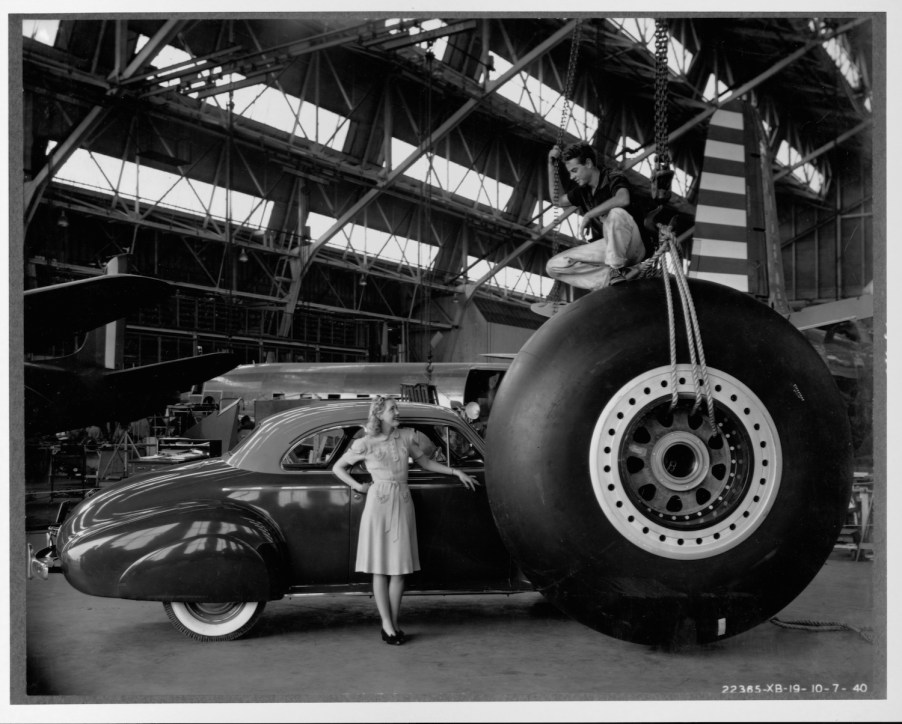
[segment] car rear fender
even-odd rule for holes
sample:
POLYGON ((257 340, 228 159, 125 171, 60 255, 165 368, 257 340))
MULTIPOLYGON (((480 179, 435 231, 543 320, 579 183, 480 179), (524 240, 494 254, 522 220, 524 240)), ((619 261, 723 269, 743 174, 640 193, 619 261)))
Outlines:
MULTIPOLYGON (((119 578, 116 595, 121 598, 147 600, 209 602, 240 601, 264 601, 280 598, 286 589, 285 576, 285 544, 275 527, 267 518, 250 508, 228 505, 218 503, 192 505, 190 526, 178 525, 181 532, 178 538, 169 537, 149 547, 124 570, 119 578)), ((161 529, 170 515, 162 514, 154 520, 146 520, 148 535, 161 529)), ((134 541, 140 539, 140 531, 132 531, 128 537, 134 541)), ((185 511, 180 510, 182 524, 185 511)))

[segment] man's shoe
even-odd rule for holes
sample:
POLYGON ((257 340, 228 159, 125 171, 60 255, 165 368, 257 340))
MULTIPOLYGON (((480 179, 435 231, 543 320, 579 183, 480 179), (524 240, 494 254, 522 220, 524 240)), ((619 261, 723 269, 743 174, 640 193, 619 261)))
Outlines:
POLYGON ((640 265, 635 266, 615 268, 613 267, 609 281, 609 285, 613 285, 628 281, 640 277, 641 272, 640 265))

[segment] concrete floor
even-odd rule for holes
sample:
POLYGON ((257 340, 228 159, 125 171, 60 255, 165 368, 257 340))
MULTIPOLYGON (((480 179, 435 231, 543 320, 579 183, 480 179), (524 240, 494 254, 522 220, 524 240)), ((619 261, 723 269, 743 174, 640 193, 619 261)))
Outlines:
MULTIPOLYGON (((670 651, 618 641, 587 628, 558 613, 536 592, 511 596, 406 596, 401 622, 411 641, 399 648, 382 644, 374 603, 368 595, 302 597, 269 603, 251 636, 229 643, 205 644, 186 638, 170 625, 161 604, 89 597, 73 589, 61 575, 27 581, 13 596, 12 621, 23 621, 18 650, 22 666, 13 666, 12 697, 35 722, 34 711, 46 709, 55 722, 69 703, 77 721, 86 704, 102 703, 100 710, 114 721, 165 721, 174 704, 204 703, 202 710, 191 709, 191 721, 251 721, 265 709, 263 721, 278 720, 282 708, 215 707, 215 702, 293 702, 307 713, 313 703, 327 703, 310 720, 329 720, 337 707, 341 720, 463 720, 472 706, 471 720, 493 719, 491 706, 504 702, 499 718, 519 720, 632 719, 636 705, 664 705, 649 716, 656 721, 670 720, 681 703, 692 706, 688 718, 701 721, 697 704, 730 706, 715 719, 730 720, 757 701, 762 705, 798 700, 805 708, 793 717, 802 721, 826 703, 827 719, 842 720, 838 706, 853 706, 856 713, 886 703, 886 658, 881 584, 882 564, 872 561, 855 562, 847 552, 835 552, 804 593, 777 616, 784 621, 838 622, 872 635, 874 643, 852 630, 809 632, 766 624, 716 644, 670 651), (415 702, 454 702, 417 710, 415 702), (605 709, 585 709, 587 702, 604 702, 605 709), (760 687, 761 691, 743 692, 739 686, 760 687), (148 709, 147 703, 169 705, 148 709)), ((38 549, 44 546, 43 530, 54 519, 60 501, 34 494, 25 501, 26 540, 38 549)), ((302 718, 293 708, 287 720, 302 718)))
MULTIPOLYGON (((670 652, 623 642, 597 633, 557 613, 535 592, 513 596, 406 597, 402 618, 410 642, 399 648, 382 644, 374 605, 370 597, 331 595, 270 602, 255 630, 244 640, 206 645, 186 638, 170 626, 161 604, 90 597, 75 591, 60 574, 45 580, 33 579, 25 585, 26 703, 279 701, 294 702, 553 701, 803 699, 868 700, 885 696, 885 657, 881 630, 872 644, 855 631, 813 632, 781 628, 769 622, 716 644, 670 652), (728 686, 782 686, 782 691, 745 694, 728 686), (795 684, 806 690, 795 694, 787 689, 795 684), (867 692, 853 692, 855 685, 866 685, 867 692)), ((875 627, 874 562, 855 562, 845 553, 835 553, 805 592, 778 615, 783 620, 837 621, 859 629, 875 627)), ((43 537, 29 533, 28 540, 39 548, 43 537)))

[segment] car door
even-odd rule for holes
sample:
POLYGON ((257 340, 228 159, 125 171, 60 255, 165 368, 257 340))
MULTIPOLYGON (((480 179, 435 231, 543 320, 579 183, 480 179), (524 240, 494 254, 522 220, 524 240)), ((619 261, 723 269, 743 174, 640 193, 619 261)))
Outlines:
POLYGON ((277 490, 270 492, 278 498, 270 503, 269 508, 284 534, 290 561, 290 586, 325 587, 349 584, 349 573, 347 563, 351 548, 350 517, 350 489, 332 474, 331 468, 346 448, 357 428, 333 424, 313 430, 292 443, 280 462, 283 473, 277 490))
POLYGON ((436 473, 412 465, 409 481, 416 512, 421 571, 410 578, 410 588, 430 588, 478 590, 506 588, 510 585, 511 559, 501 539, 492 516, 485 487, 485 462, 477 434, 462 424, 443 423, 437 424, 415 423, 413 427, 435 447, 428 456, 439 463, 463 470, 480 482, 475 492, 466 488, 456 476, 436 473))

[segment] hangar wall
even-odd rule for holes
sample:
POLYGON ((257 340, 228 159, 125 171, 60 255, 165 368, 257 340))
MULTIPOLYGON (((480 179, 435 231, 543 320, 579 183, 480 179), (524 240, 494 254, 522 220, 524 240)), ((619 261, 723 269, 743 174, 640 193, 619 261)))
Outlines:
MULTIPOLYGON (((433 362, 457 362, 466 361, 479 362, 494 361, 486 355, 496 354, 503 355, 515 354, 532 335, 544 319, 517 305, 494 300, 474 299, 472 304, 465 305, 462 315, 459 311, 460 304, 449 298, 432 302, 440 308, 440 313, 457 322, 452 329, 442 332, 440 340, 432 348, 433 362)), ((421 353, 424 360, 427 354, 418 351, 428 349, 422 335, 412 336, 412 358, 421 353)))

